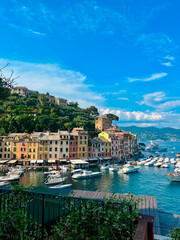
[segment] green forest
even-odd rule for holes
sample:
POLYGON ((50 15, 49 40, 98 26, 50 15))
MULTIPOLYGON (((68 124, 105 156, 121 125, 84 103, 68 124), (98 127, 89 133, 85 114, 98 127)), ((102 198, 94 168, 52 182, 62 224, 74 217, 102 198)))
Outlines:
POLYGON ((99 115, 97 108, 93 106, 85 109, 79 107, 77 102, 72 102, 68 103, 67 107, 61 107, 56 104, 51 103, 48 98, 44 95, 40 94, 37 91, 35 94, 28 97, 22 97, 15 94, 10 95, 0 100, 0 135, 6 135, 10 132, 25 132, 30 133, 34 131, 38 132, 47 130, 52 131, 57 131, 58 129, 65 130, 71 130, 75 127, 82 127, 89 131, 93 134, 97 135, 94 130, 95 116, 99 115))

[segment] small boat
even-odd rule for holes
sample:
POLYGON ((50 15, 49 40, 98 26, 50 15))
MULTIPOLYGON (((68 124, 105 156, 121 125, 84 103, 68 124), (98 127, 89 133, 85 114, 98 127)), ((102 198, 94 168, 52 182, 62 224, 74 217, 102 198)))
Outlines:
POLYGON ((176 153, 176 158, 180 158, 180 153, 176 153))
POLYGON ((44 172, 44 175, 51 175, 60 173, 60 171, 51 171, 47 172, 44 172))
POLYGON ((154 167, 162 167, 160 166, 164 163, 158 161, 158 162, 154 164, 154 167))
POLYGON ((20 175, 16 174, 10 174, 12 175, 1 177, 0 178, 0 182, 3 182, 6 181, 4 182, 9 181, 18 181, 20 179, 20 175))
POLYGON ((65 181, 65 178, 62 178, 52 177, 51 176, 47 178, 44 183, 46 185, 50 185, 62 183, 65 181))
POLYGON ((61 189, 68 188, 72 186, 72 184, 66 184, 62 185, 58 185, 49 187, 51 189, 61 189))
POLYGON ((95 172, 83 170, 81 173, 77 174, 73 174, 72 177, 74 179, 80 179, 91 178, 100 176, 103 174, 100 172, 95 172))
POLYGON ((123 167, 117 165, 113 165, 109 167, 109 170, 112 171, 117 171, 123 167))
POLYGON ((76 169, 72 171, 71 170, 71 175, 76 174, 82 173, 84 171, 81 169, 76 169))
POLYGON ((117 172, 120 173, 127 174, 131 173, 138 172, 140 168, 139 167, 135 167, 129 164, 125 164, 127 165, 123 165, 125 166, 117 172))
POLYGON ((180 173, 170 173, 166 175, 172 182, 180 182, 180 173))
POLYGON ((160 167, 163 168, 169 168, 170 166, 170 164, 169 163, 165 163, 160 167))

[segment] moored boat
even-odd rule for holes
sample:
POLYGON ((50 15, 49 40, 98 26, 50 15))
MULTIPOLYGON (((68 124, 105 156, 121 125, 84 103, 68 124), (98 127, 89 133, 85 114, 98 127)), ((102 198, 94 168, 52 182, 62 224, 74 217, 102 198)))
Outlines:
POLYGON ((72 177, 74 179, 80 179, 91 178, 100 176, 103 174, 100 172, 95 172, 83 170, 81 173, 77 174, 73 174, 72 177))
POLYGON ((172 182, 180 182, 180 173, 170 173, 166 175, 172 182))
POLYGON ((57 190, 60 189, 68 188, 72 186, 72 184, 66 184, 62 185, 58 185, 49 187, 51 189, 52 189, 56 190, 57 188, 57 190))
POLYGON ((65 178, 62 178, 52 177, 51 176, 47 178, 44 183, 46 185, 54 185, 52 184, 56 185, 55 184, 63 183, 65 180, 65 178))
POLYGON ((140 168, 138 167, 133 166, 129 164, 125 164, 127 165, 123 165, 125 166, 117 172, 120 173, 127 174, 131 173, 138 172, 140 168))

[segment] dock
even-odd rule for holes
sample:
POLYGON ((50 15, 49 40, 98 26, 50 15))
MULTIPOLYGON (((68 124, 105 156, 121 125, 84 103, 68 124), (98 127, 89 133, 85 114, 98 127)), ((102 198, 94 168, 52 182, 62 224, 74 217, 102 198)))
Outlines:
MULTIPOLYGON (((158 235, 160 235, 161 234, 160 229, 160 224, 156 197, 152 196, 134 195, 133 195, 135 199, 140 199, 139 206, 138 206, 140 214, 153 216, 154 218, 154 233, 158 235)), ((99 200, 97 199, 102 200, 105 198, 109 198, 114 194, 112 193, 105 192, 89 191, 78 190, 74 190, 68 195, 75 197, 89 199, 94 200, 92 199, 99 200)), ((115 196, 120 197, 125 197, 128 195, 126 194, 120 194, 116 193, 115 196)))

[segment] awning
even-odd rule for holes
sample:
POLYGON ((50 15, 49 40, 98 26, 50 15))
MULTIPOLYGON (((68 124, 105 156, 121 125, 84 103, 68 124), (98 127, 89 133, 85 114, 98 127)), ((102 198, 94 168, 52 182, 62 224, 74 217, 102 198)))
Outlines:
POLYGON ((57 161, 55 160, 48 160, 48 163, 55 163, 57 161))
POLYGON ((110 157, 105 157, 104 160, 110 160, 112 158, 110 157))
POLYGON ((103 158, 99 158, 99 160, 103 160, 103 158))
POLYGON ((31 160, 30 163, 36 163, 36 160, 31 160))
POLYGON ((9 160, 0 160, 0 164, 3 164, 7 162, 9 160))
POLYGON ((7 163, 9 164, 13 164, 17 162, 17 160, 11 160, 7 163))
POLYGON ((61 159, 58 161, 63 162, 67 162, 67 160, 65 159, 61 159))
POLYGON ((89 158, 88 161, 95 161, 96 160, 97 161, 99 159, 95 158, 89 158))
POLYGON ((37 160, 37 163, 43 163, 45 161, 43 160, 37 160))

